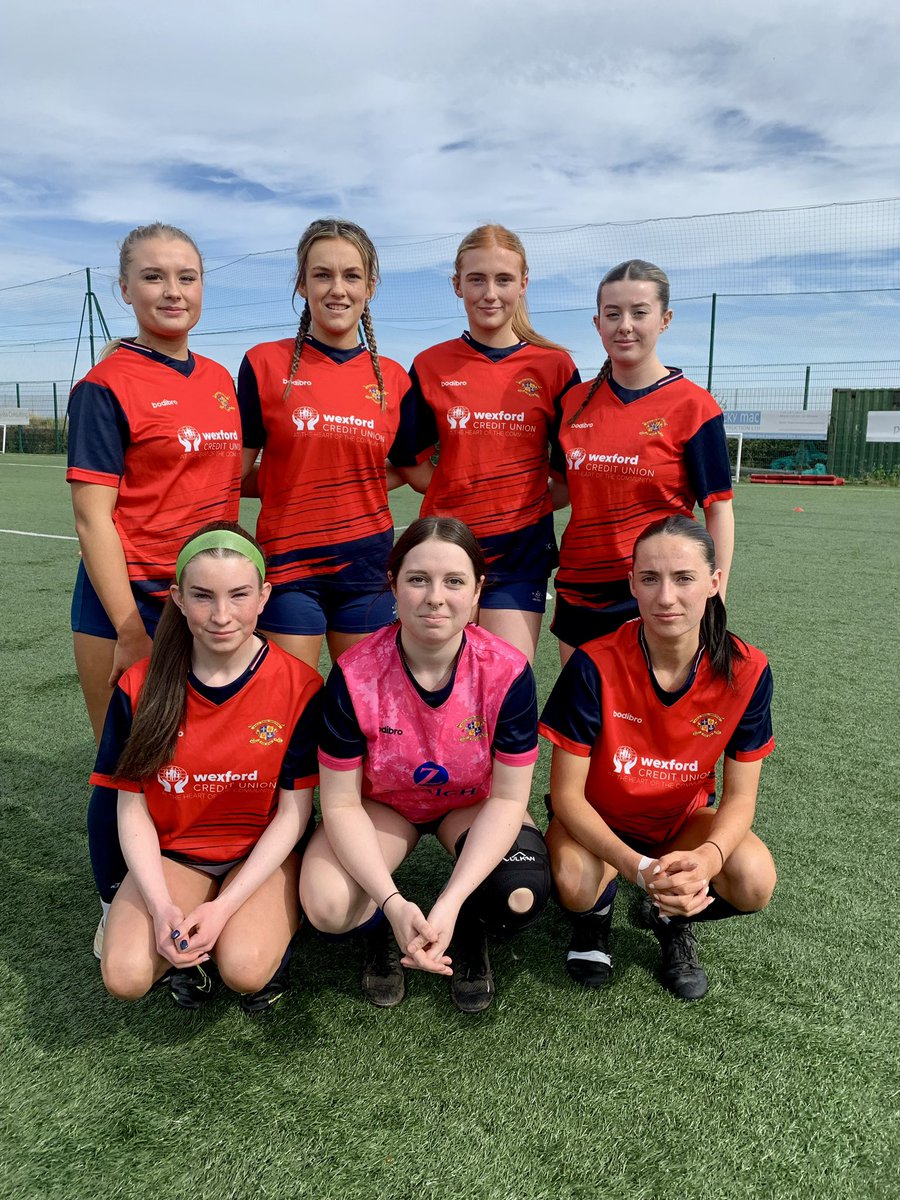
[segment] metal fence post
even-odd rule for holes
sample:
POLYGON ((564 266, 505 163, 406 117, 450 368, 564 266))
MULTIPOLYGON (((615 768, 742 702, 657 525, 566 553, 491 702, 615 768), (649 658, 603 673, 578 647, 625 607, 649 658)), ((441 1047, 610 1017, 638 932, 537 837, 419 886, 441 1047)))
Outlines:
POLYGON ((52 384, 53 396, 54 430, 55 449, 56 453, 61 453, 60 435, 58 415, 58 407, 57 384, 54 380, 52 384))
POLYGON ((805 371, 805 376, 803 400, 803 409, 805 412, 808 408, 808 403, 810 383, 811 367, 807 364, 805 371))
MULTIPOLYGON (((18 449, 19 453, 23 453, 23 436, 22 425, 17 426, 18 442, 18 449)), ((21 408, 20 384, 17 381, 16 386, 16 404, 17 410, 21 408)))
POLYGON ((707 382, 707 391, 712 392, 712 386, 716 315, 717 295, 714 291, 712 294, 711 313, 709 350, 707 382))

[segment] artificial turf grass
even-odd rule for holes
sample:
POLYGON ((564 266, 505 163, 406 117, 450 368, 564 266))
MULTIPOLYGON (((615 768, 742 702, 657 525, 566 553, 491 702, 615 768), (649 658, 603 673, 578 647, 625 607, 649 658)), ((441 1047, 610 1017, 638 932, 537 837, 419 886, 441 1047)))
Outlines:
MULTIPOLYGON (((656 942, 628 922, 628 887, 621 890, 614 921, 615 983, 599 995, 577 988, 564 974, 568 924, 556 908, 509 946, 492 947, 499 995, 489 1012, 473 1020, 452 1010, 445 981, 412 977, 409 998, 398 1009, 379 1014, 360 999, 356 950, 303 939, 292 990, 267 1022, 251 1022, 224 996, 200 1014, 183 1014, 160 992, 131 1007, 106 998, 89 948, 98 910, 87 867, 84 822, 92 749, 67 637, 68 596, 78 555, 74 543, 5 541, 0 638, 7 701, 0 742, 0 785, 5 828, 0 883, 6 920, 0 934, 3 1135, 0 1188, 8 1197, 193 1196, 201 1189, 222 1196, 451 1197, 770 1197, 896 1196, 897 1149, 895 918, 885 873, 897 842, 894 595, 887 581, 898 578, 897 493, 842 488, 801 500, 808 512, 795 515, 796 491, 741 488, 738 495, 738 561, 728 600, 732 626, 769 653, 775 673, 776 754, 764 763, 757 829, 774 851, 781 879, 771 908, 761 915, 699 927, 701 958, 712 982, 706 1001, 681 1005, 655 983, 656 942)), ((19 497, 44 492, 9 486, 0 463, 0 494, 9 527, 67 530, 56 487, 45 512, 12 513, 19 497)), ((448 868, 444 852, 428 838, 405 869, 411 892, 433 897, 448 868)), ((556 675, 556 645, 546 640, 536 668, 542 700, 556 675)), ((531 810, 540 823, 549 757, 545 746, 535 779, 531 810)))

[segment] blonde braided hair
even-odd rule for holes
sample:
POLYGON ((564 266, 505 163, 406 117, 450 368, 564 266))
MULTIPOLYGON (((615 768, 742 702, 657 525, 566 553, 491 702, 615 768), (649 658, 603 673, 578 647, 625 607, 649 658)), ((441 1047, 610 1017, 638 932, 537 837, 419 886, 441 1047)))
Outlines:
POLYGON ((290 399, 293 378, 299 364, 303 344, 308 334, 312 319, 308 302, 305 302, 295 340, 290 368, 282 400, 286 402, 290 399))
POLYGON ((363 331, 366 344, 371 360, 378 388, 378 399, 382 412, 386 407, 386 391, 378 354, 371 314, 368 301, 364 306, 360 321, 363 331))

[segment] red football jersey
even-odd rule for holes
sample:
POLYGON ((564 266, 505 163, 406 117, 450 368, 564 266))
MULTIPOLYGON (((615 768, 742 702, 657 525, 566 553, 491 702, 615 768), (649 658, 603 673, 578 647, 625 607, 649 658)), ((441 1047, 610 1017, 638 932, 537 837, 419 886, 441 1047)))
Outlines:
MULTIPOLYGON (((554 404, 577 375, 573 360, 566 352, 523 343, 510 353, 489 355, 463 336, 433 347, 416 356, 413 367, 423 399, 434 414, 440 451, 439 461, 421 507, 421 515, 452 515, 465 522, 480 541, 529 527, 552 511, 548 488, 548 445, 559 414, 554 404)), ((419 461, 434 451, 433 445, 420 450, 419 461)))
MULTIPOLYGON (((240 690, 221 704, 214 703, 188 685, 186 718, 180 729, 175 757, 152 777, 138 783, 94 772, 91 783, 144 794, 163 849, 204 864, 228 862, 248 855, 275 814, 279 773, 292 731, 322 683, 318 672, 269 643, 265 659, 240 690)), ((126 671, 119 683, 136 712, 149 663, 147 658, 126 671)), ((297 789, 316 785, 316 777, 293 781, 297 789)))
POLYGON ((580 590, 628 578, 635 538, 653 521, 679 512, 691 516, 698 501, 705 507, 715 501, 729 499, 733 496, 721 410, 711 395, 676 371, 633 401, 624 403, 605 381, 572 426, 568 422, 581 406, 590 383, 569 390, 564 398, 559 443, 564 455, 572 512, 561 542, 556 588, 572 604, 586 603, 580 590))
POLYGON ((238 520, 241 452, 241 424, 232 379, 220 364, 193 354, 182 372, 162 356, 128 342, 91 370, 73 391, 69 406, 72 429, 67 480, 118 488, 113 518, 124 548, 129 578, 160 599, 166 595, 181 544, 202 524, 238 520), (119 427, 113 403, 117 402, 128 428, 119 427), (91 402, 102 394, 106 406, 91 402))
MULTIPOLYGON (((379 582, 384 580, 384 567, 393 525, 388 505, 385 462, 399 426, 401 405, 411 383, 400 365, 383 357, 379 359, 385 382, 386 408, 380 406, 372 363, 368 353, 332 357, 305 343, 287 402, 283 398, 293 352, 293 338, 252 347, 245 358, 255 378, 261 426, 265 434, 259 477, 261 506, 256 533, 269 558, 269 580, 274 584, 351 570, 358 543, 374 546, 372 569, 379 582)), ((241 393, 241 405, 257 405, 256 397, 241 393)))
MULTIPOLYGON (((668 706, 657 696, 649 677, 649 668, 640 640, 641 621, 635 619, 608 636, 588 642, 580 649, 595 663, 600 677, 601 730, 592 746, 576 742, 542 716, 539 728, 542 735, 571 753, 591 759, 584 796, 613 829, 655 845, 672 838, 690 813, 705 805, 715 788, 715 768, 753 697, 757 684, 768 665, 766 656, 757 648, 741 643, 747 657, 735 661, 732 685, 712 673, 706 653, 701 653, 692 684, 668 706)), ((734 753, 737 760, 751 761, 767 756, 775 747, 770 735, 762 746, 734 753)), ((555 690, 552 699, 557 712, 564 712, 563 698, 555 690)))

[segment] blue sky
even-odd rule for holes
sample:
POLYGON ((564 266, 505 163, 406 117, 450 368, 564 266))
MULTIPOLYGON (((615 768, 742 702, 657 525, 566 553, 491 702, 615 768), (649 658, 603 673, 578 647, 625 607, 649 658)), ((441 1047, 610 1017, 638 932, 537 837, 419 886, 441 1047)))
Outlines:
MULTIPOLYGON (((291 246, 309 219, 330 213, 346 214, 382 239, 455 237, 489 218, 523 231, 769 208, 830 204, 898 195, 900 16, 884 2, 655 3, 623 7, 579 0, 414 5, 392 1, 316 6, 285 0, 160 2, 151 8, 102 0, 32 0, 3 15, 0 88, 7 117, 0 128, 0 287, 56 276, 89 265, 112 270, 118 240, 133 225, 160 218, 188 228, 211 261, 291 246)), ((571 294, 572 316, 542 321, 549 334, 569 337, 587 363, 592 352, 588 310, 596 278, 608 265, 559 262, 557 284, 571 294)), ((388 346, 401 359, 413 345, 451 335, 460 327, 454 307, 426 314, 417 331, 402 322, 385 326, 388 346)), ((754 262, 768 253, 765 246, 722 248, 711 236, 697 260, 754 262)), ((896 266, 861 233, 844 251, 850 264, 869 252, 898 285, 896 266)), ((686 268, 675 294, 694 295, 686 268)), ((0 377, 11 378, 12 359, 2 355, 0 377)), ((692 335, 682 351, 694 357, 699 338, 692 335)), ((289 282, 285 281, 284 321, 289 321, 289 282)))

